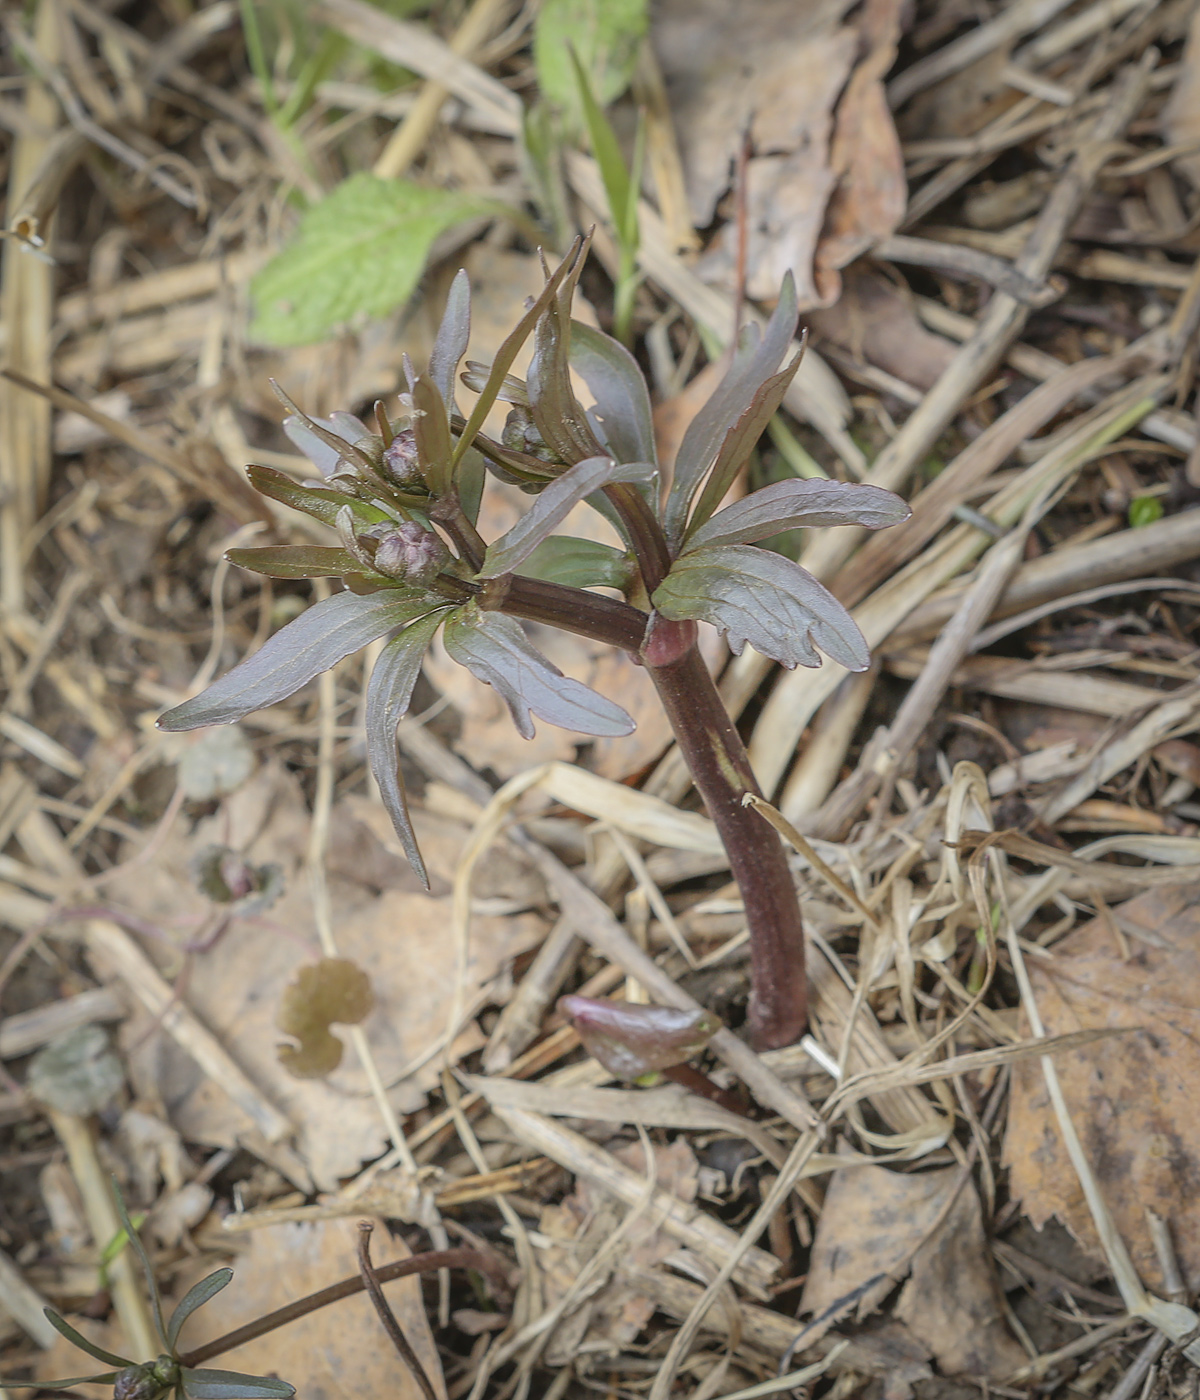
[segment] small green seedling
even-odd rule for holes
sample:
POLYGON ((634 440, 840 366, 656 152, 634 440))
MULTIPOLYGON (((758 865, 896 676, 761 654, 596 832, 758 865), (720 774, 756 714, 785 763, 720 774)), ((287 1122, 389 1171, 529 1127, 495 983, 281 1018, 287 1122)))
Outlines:
MULTIPOLYGON (((117 1192, 116 1197, 124 1235, 134 1249, 145 1275, 157 1330, 165 1350, 156 1358, 139 1363, 97 1347, 49 1307, 44 1310, 49 1321, 67 1340, 93 1358, 115 1369, 96 1374, 38 1383, 40 1389, 64 1390, 85 1383, 112 1383, 114 1400, 159 1400, 173 1390, 177 1400, 289 1400, 296 1388, 284 1381, 226 1370, 184 1367, 179 1358, 178 1337, 187 1318, 221 1291, 234 1277, 230 1268, 218 1269, 192 1287, 177 1306, 168 1322, 164 1323, 161 1301, 148 1256, 117 1192)), ((4 1385, 19 1385, 23 1382, 7 1381, 4 1385)))

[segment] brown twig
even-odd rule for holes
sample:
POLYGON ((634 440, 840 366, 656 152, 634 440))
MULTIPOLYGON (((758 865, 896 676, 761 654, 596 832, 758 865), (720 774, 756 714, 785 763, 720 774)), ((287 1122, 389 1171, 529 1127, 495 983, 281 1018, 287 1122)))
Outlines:
POLYGON ((369 1220, 361 1220, 358 1225, 357 1255, 361 1280, 383 1326, 403 1362, 417 1382, 426 1400, 438 1400, 437 1393, 423 1365, 403 1331, 383 1292, 379 1279, 370 1259, 370 1239, 375 1225, 369 1220))
MULTIPOLYGON (((180 1356, 180 1363, 189 1368, 197 1366, 223 1353, 252 1341, 328 1305, 363 1291, 366 1286, 361 1276, 353 1276, 292 1302, 180 1356)), ((465 1247, 421 1253, 374 1269, 374 1277, 380 1284, 416 1274, 436 1271, 442 1268, 476 1269, 507 1292, 508 1280, 494 1255, 465 1247)))

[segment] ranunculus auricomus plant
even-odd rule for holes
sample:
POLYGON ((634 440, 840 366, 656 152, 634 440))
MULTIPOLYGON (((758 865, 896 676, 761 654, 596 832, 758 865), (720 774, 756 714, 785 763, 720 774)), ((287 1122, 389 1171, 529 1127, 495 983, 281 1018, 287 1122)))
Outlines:
POLYGON ((802 1033, 806 1018, 803 932, 795 887, 778 836, 741 798, 758 791, 743 745, 696 646, 699 621, 721 628, 736 654, 747 644, 788 667, 820 665, 817 647, 853 671, 868 665, 866 642, 846 610, 805 569, 755 542, 795 527, 853 525, 877 528, 902 521, 909 512, 901 499, 882 489, 821 479, 781 481, 720 507, 797 371, 799 354, 784 362, 798 325, 796 295, 789 277, 766 330, 746 329, 720 385, 686 430, 666 495, 660 492, 648 388, 633 356, 615 340, 571 319, 571 302, 588 248, 577 243, 488 367, 469 364, 463 380, 478 395, 467 418, 456 407, 455 385, 469 333, 469 288, 464 272, 455 279, 426 373, 412 374, 397 421, 376 405, 377 433, 346 412, 319 422, 294 409, 284 428, 322 470, 326 483, 311 488, 265 466, 248 468, 258 490, 334 526, 340 543, 231 550, 232 562, 278 578, 340 576, 346 589, 314 605, 206 691, 162 716, 160 726, 174 731, 233 721, 286 697, 366 643, 389 637, 368 683, 366 722, 370 765, 413 867, 425 878, 398 771, 396 725, 408 708, 424 653, 441 627, 446 653, 503 696, 522 735, 533 734, 533 716, 584 734, 617 737, 635 724, 617 704, 562 674, 529 643, 519 619, 548 624, 626 649, 646 667, 726 850, 743 896, 751 943, 750 1032, 761 1048, 790 1044, 802 1033), (488 471, 530 494, 530 509, 507 534, 487 543, 476 528, 481 491, 488 471), (614 522, 625 550, 554 534, 571 509, 584 500, 614 522), (486 438, 480 428, 498 397, 513 405, 501 442, 486 438), (532 333, 535 351, 524 383, 508 373, 519 347, 532 333), (572 390, 571 369, 588 385, 595 405, 584 410, 572 390))

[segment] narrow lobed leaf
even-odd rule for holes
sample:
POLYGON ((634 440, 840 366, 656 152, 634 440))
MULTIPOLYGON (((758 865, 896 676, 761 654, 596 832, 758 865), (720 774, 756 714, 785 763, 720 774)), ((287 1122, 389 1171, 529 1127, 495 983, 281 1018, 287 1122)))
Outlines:
POLYGON ((756 392, 750 404, 725 437, 689 522, 688 532, 706 522, 718 508, 747 462, 759 439, 778 409, 789 386, 799 367, 802 356, 798 353, 783 370, 767 379, 756 392))
POLYGON ((131 1221, 117 1182, 114 1178, 110 1184, 119 1218, 128 1238, 129 1244, 140 1264, 148 1291, 157 1332, 164 1345, 168 1346, 159 1290, 150 1259, 137 1231, 131 1221))
POLYGON ((609 454, 622 462, 647 462, 657 464, 651 405, 644 376, 632 354, 616 340, 578 321, 571 324, 570 363, 587 385, 595 400, 595 406, 588 410, 588 419, 609 454))
POLYGON ((449 656, 481 680, 492 685, 507 703, 521 737, 532 738, 535 732, 530 713, 562 728, 603 737, 618 737, 631 733, 636 726, 632 718, 619 706, 579 682, 566 677, 530 644, 517 621, 502 614, 482 611, 472 602, 459 609, 445 624, 444 643, 449 656))
POLYGON ((166 1339, 169 1349, 173 1354, 181 1328, 191 1314, 205 1304, 230 1283, 234 1275, 232 1269, 226 1267, 214 1271, 191 1287, 174 1310, 168 1323, 166 1339))
POLYGON ((624 465, 607 456, 598 456, 579 462, 545 487, 529 510, 512 528, 488 547, 483 566, 478 575, 482 579, 493 578, 512 571, 540 544, 546 540, 577 504, 605 486, 620 482, 646 482, 655 479, 656 470, 650 463, 640 462, 624 465))
POLYGON ((335 523, 337 511, 348 503, 365 524, 376 523, 390 518, 386 512, 328 487, 312 487, 299 483, 284 472, 260 465, 247 466, 247 476, 252 486, 262 494, 302 512, 331 526, 335 523))
POLYGON ((429 359, 429 376, 443 401, 447 414, 454 412, 455 385, 458 365, 467 349, 470 333, 470 305, 471 291, 468 275, 465 269, 460 269, 453 280, 447 298, 443 315, 429 359))
POLYGON ((833 659, 853 671, 866 670, 870 658, 865 640, 850 614, 815 578, 789 559, 754 546, 728 545, 698 549, 680 557, 653 596, 654 605, 667 619, 707 621, 727 633, 731 650, 739 656, 747 642, 756 650, 790 669, 799 664, 814 667, 822 664, 814 643, 833 659))
POLYGON ((56 1330, 76 1347, 98 1360, 123 1369, 133 1363, 127 1359, 106 1350, 93 1343, 74 1328, 58 1312, 46 1306, 42 1311, 47 1319, 56 1330))
POLYGON ((885 528, 908 519, 912 511, 897 494, 872 485, 813 478, 786 480, 768 485, 718 512, 688 536, 683 552, 707 546, 752 543, 788 529, 853 525, 871 529, 885 528))
POLYGON ((508 372, 523 345, 533 331, 546 308, 552 303, 559 287, 577 257, 586 256, 587 241, 577 238, 561 262, 551 275, 542 291, 511 333, 505 339, 493 360, 486 380, 454 450, 453 463, 457 464, 482 426, 493 405, 510 378, 508 372))
POLYGON ((428 876, 412 825, 400 772, 396 730, 398 722, 407 713, 426 650, 449 610, 441 609, 413 622, 385 646, 375 664, 368 684, 365 711, 365 728, 369 763, 385 806, 411 865, 426 889, 430 888, 428 876))
MULTIPOLYGON (((234 565, 272 578, 289 579, 328 577, 341 577, 350 572, 361 572, 362 565, 345 550, 335 547, 301 545, 297 546, 269 546, 229 550, 225 557, 234 565)), ((352 510, 347 504, 343 509, 352 510)))
POLYGON ((795 281, 790 272, 784 278, 779 301, 761 337, 755 328, 748 328, 727 375, 687 428, 676 459, 673 482, 665 513, 668 537, 674 545, 682 539, 691 501, 702 480, 716 458, 723 442, 753 401, 755 395, 768 378, 776 374, 795 332, 798 316, 795 281))
POLYGON ((289 1400, 296 1392, 294 1387, 285 1381, 219 1369, 182 1367, 181 1374, 184 1393, 192 1400, 289 1400))
POLYGON ((452 444, 447 410, 437 389, 429 376, 419 376, 412 386, 413 405, 417 412, 413 423, 420 469, 431 493, 435 498, 445 494, 452 485, 452 444))
POLYGON ((200 694, 160 716, 157 727, 171 732, 233 722, 287 697, 339 661, 390 631, 428 613, 439 601, 425 594, 402 588, 388 588, 364 597, 348 591, 319 601, 269 639, 263 647, 200 694))
MULTIPOLYGON (((113 1384, 121 1372, 114 1371, 95 1375, 66 1378, 48 1381, 38 1380, 35 1387, 39 1390, 66 1390, 82 1384, 113 1384)), ((0 1378, 0 1387, 7 1389, 28 1389, 31 1385, 30 1381, 0 1378)))

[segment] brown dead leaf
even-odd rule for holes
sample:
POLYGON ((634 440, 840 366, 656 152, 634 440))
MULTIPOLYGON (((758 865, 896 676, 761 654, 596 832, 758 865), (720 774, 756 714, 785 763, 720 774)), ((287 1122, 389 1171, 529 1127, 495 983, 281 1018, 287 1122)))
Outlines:
MULTIPOLYGON (((367 1298, 360 1294, 315 1312, 252 1343, 225 1353, 211 1365, 257 1374, 276 1374, 294 1384, 303 1400, 341 1400, 345 1397, 389 1396, 394 1400, 420 1400, 420 1388, 401 1362, 367 1298)), ((182 1336, 184 1348, 193 1348, 276 1308, 356 1273, 356 1227, 353 1221, 282 1224, 252 1232, 249 1250, 234 1261, 234 1281, 193 1316, 182 1336)), ((386 1284, 385 1292, 403 1330, 439 1394, 446 1396, 441 1367, 416 1277, 386 1284)), ((373 1251, 377 1265, 410 1255, 402 1241, 379 1237, 373 1251)))
MULTIPOLYGON (((671 96, 694 221, 699 228, 711 223, 720 195, 730 187, 735 156, 747 131, 752 145, 746 180, 749 231, 747 292, 756 299, 774 299, 786 270, 794 272, 801 308, 830 304, 839 293, 836 271, 898 226, 907 201, 902 155, 882 81, 895 56, 902 7, 897 0, 870 0, 854 25, 843 25, 844 2, 799 6, 780 0, 738 6, 670 0, 657 8, 653 36, 671 96)), ((726 225, 699 265, 705 279, 733 288, 734 233, 726 225)))
MULTIPOLYGON (((1095 918, 1054 946, 1054 957, 1028 961, 1034 991, 1047 1034, 1097 1027, 1129 1029, 1130 1033, 1055 1057, 1055 1063, 1071 1115, 1100 1188, 1145 1283, 1155 1290, 1164 1286, 1143 1213, 1150 1208, 1167 1220, 1189 1289, 1200 1285, 1200 1000, 1200 886, 1148 891, 1110 910, 1111 920, 1095 918)), ((1032 1060, 1015 1064, 1004 1155, 1012 1192, 1037 1227, 1056 1215, 1092 1254, 1103 1256, 1079 1183, 1064 1149, 1039 1065, 1032 1060)))
MULTIPOLYGON (((544 1208, 538 1229, 554 1242, 540 1254, 548 1306, 553 1306, 571 1290, 581 1270, 611 1238, 628 1214, 611 1196, 579 1178, 575 1190, 559 1204, 544 1208)), ((656 1303, 639 1292, 634 1284, 610 1277, 605 1286, 589 1293, 582 1305, 567 1314, 551 1338, 545 1357, 547 1365, 567 1365, 581 1352, 615 1355, 639 1335, 655 1311, 656 1303)), ((608 1261, 610 1274, 617 1266, 649 1270, 678 1251, 678 1243, 658 1230, 655 1220, 649 1215, 633 1223, 618 1252, 608 1261)), ((654 1167, 657 1184, 686 1202, 694 1201, 698 1187, 698 1165, 692 1149, 682 1137, 665 1147, 655 1147, 654 1167)), ((614 1157, 644 1175, 648 1165, 640 1142, 614 1149, 614 1157)))
MULTIPOLYGON (((180 967, 178 948, 209 916, 210 907, 187 874, 195 852, 217 839, 256 863, 277 863, 283 872, 284 893, 271 909, 253 918, 234 918, 211 948, 193 956, 183 995, 186 1001, 256 1084, 297 1126, 297 1145, 320 1188, 329 1189, 387 1146, 383 1125, 355 1056, 326 1079, 301 1081, 288 1074, 275 1057, 279 1034, 274 1021, 281 996, 298 969, 319 955, 304 867, 309 817, 297 782, 281 765, 269 764, 190 831, 181 821, 154 863, 113 881, 109 894, 122 907, 161 929, 174 945, 146 939, 143 947, 172 977, 180 967)), ((438 1078, 442 1057, 429 1054, 444 1033, 454 992, 455 962, 449 899, 330 877, 330 890, 339 951, 365 971, 375 992, 375 1009, 362 1024, 393 1102, 401 1113, 414 1112, 438 1078)), ((121 1027, 134 1081, 145 1098, 165 1104, 169 1120, 188 1141, 231 1147, 250 1126, 220 1087, 204 1078, 192 1060, 143 1015, 134 1015, 121 1027)), ((545 922, 530 913, 479 915, 473 919, 464 1001, 468 1007, 514 956, 534 945, 544 934, 545 922)), ((454 1045, 455 1058, 478 1047, 484 1038, 473 1023, 454 1045)), ((333 811, 333 825, 355 818, 341 803, 333 811)))
POLYGON ((859 22, 860 42, 865 52, 857 65, 838 104, 829 162, 838 182, 827 209, 824 226, 815 256, 815 280, 826 302, 837 298, 840 285, 836 273, 881 239, 888 237, 900 226, 906 208, 907 190, 903 156, 883 81, 896 56, 903 5, 900 0, 867 0, 859 22))
POLYGON ((1009 1335, 1002 1320, 1001 1297, 984 1234, 980 1206, 972 1183, 956 1167, 924 1173, 902 1174, 875 1167, 841 1169, 833 1174, 817 1230, 800 1310, 817 1316, 879 1275, 857 1304, 858 1317, 873 1311, 903 1276, 912 1275, 897 1304, 896 1317, 932 1352, 944 1374, 1006 1375, 1026 1360, 1023 1351, 1009 1335))
MULTIPOLYGON (((1185 48, 1174 86, 1162 110, 1161 121, 1164 142, 1170 146, 1200 140, 1200 10, 1192 14, 1185 48)), ((1172 165, 1195 187, 1200 187, 1200 151, 1177 158, 1172 165)))
POLYGON ((815 337, 838 346, 858 361, 864 361, 894 375, 917 388, 928 389, 937 381, 955 353, 954 344, 926 329, 919 320, 907 292, 881 272, 858 263, 844 274, 841 296, 833 307, 813 311, 808 318, 815 337))

